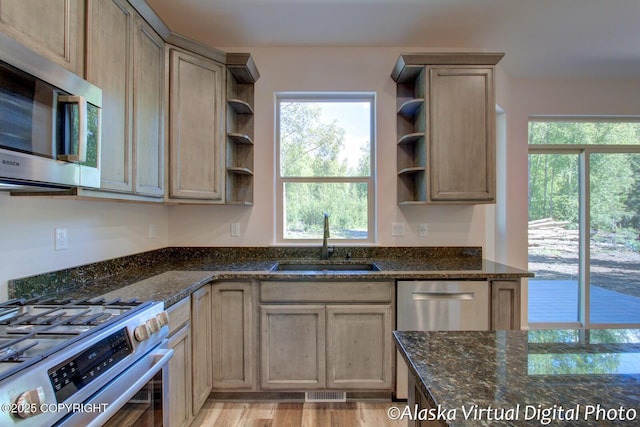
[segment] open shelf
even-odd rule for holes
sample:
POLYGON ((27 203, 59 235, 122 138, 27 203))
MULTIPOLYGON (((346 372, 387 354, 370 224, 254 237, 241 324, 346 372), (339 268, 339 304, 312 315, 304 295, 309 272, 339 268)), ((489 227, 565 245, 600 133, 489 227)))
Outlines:
POLYGON ((426 84, 425 79, 425 67, 406 67, 398 71, 396 91, 397 99, 397 169, 398 191, 398 204, 402 205, 413 204, 420 204, 426 202, 426 161, 427 157, 426 146, 427 133, 425 91, 426 84))
POLYGON ((239 99, 228 99, 227 102, 231 107, 235 113, 240 114, 253 114, 253 109, 251 105, 247 102, 243 101, 239 99))
POLYGON ((233 143, 238 144, 244 144, 253 145, 253 141, 251 137, 249 135, 238 133, 228 133, 227 135, 228 137, 233 143))
POLYGON ((254 83, 260 77, 250 54, 227 54, 227 118, 226 129, 227 133, 226 160, 226 203, 229 204, 249 206, 253 204, 254 127, 254 111, 253 107, 254 99, 254 83))
POLYGON ((404 102, 398 107, 398 114, 406 116, 414 116, 424 104, 424 98, 417 98, 415 99, 411 99, 404 102))

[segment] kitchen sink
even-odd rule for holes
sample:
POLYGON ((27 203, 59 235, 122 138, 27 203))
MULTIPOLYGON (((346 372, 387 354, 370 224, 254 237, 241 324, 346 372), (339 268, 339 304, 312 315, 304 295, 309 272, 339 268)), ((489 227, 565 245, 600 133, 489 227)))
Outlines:
POLYGON ((323 262, 279 262, 273 269, 273 271, 380 271, 380 268, 376 264, 368 262, 333 262, 329 263, 323 262))

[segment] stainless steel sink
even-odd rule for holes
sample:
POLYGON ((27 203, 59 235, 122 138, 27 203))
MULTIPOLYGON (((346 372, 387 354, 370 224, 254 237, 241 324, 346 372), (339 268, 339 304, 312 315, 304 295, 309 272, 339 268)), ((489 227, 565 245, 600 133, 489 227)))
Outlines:
POLYGON ((343 262, 345 263, 333 262, 329 263, 323 262, 279 262, 273 269, 273 271, 380 271, 380 268, 376 264, 367 262, 343 262))

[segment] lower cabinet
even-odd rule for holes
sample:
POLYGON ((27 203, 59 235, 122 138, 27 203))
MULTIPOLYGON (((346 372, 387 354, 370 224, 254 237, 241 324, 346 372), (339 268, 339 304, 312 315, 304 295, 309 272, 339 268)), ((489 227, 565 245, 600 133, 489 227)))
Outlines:
POLYGON ((309 305, 275 306, 261 306, 261 388, 266 389, 305 390, 313 390, 325 388, 326 378, 325 307, 317 305, 309 305))
MULTIPOLYGON (((410 374, 408 384, 409 386, 408 407, 411 408, 412 413, 423 414, 427 414, 439 408, 434 408, 420 388, 417 385, 414 377, 410 374)), ((409 419, 407 425, 410 427, 446 427, 447 425, 445 422, 437 419, 433 420, 429 420, 428 417, 421 417, 426 419, 409 419)))
POLYGON ((327 389, 386 389, 392 387, 392 356, 393 352, 392 333, 392 310, 390 306, 381 306, 369 305, 361 306, 334 305, 326 307, 327 321, 327 389))
POLYGON ((191 345, 191 298, 187 297, 172 306, 167 310, 169 315, 169 347, 175 352, 169 362, 169 385, 167 389, 169 393, 169 411, 170 427, 185 427, 190 425, 193 419, 192 404, 192 369, 191 362, 192 358, 191 345))
POLYGON ((206 285, 196 291, 191 296, 191 324, 192 346, 192 400, 193 414, 197 414, 210 394, 212 389, 212 298, 211 285, 206 285))
POLYGON ((255 351, 256 331, 256 319, 253 288, 254 284, 250 282, 221 282, 212 284, 212 296, 213 312, 212 335, 213 391, 226 391, 237 390, 250 391, 255 389, 257 364, 255 351))
POLYGON ((280 390, 295 391, 318 390, 390 391, 393 387, 392 372, 392 358, 394 353, 391 332, 393 328, 393 283, 385 282, 290 282, 262 282, 261 287, 260 326, 260 387, 264 390, 280 390))
POLYGON ((498 330, 504 329, 509 330, 518 330, 522 327, 520 319, 521 313, 520 309, 521 303, 521 285, 520 280, 495 280, 491 282, 491 330, 498 330))

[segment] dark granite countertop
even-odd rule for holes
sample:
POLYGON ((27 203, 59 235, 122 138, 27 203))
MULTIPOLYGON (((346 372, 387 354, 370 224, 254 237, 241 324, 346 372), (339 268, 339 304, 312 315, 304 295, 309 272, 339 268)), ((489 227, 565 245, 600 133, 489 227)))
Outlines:
POLYGON ((419 248, 339 248, 329 261, 319 261, 317 248, 168 248, 60 271, 9 281, 9 298, 53 297, 62 296, 66 298, 92 298, 107 294, 125 299, 162 300, 168 307, 210 281, 218 280, 411 280, 520 278, 533 276, 528 272, 482 259, 480 248, 435 247, 419 248), (289 263, 346 263, 373 262, 380 271, 274 271, 274 267, 282 261, 289 263))
POLYGON ((441 417, 449 426, 527 426, 536 425, 569 426, 640 426, 640 329, 603 329, 588 330, 482 331, 394 332, 394 339, 419 387, 433 406, 445 411, 441 417))

